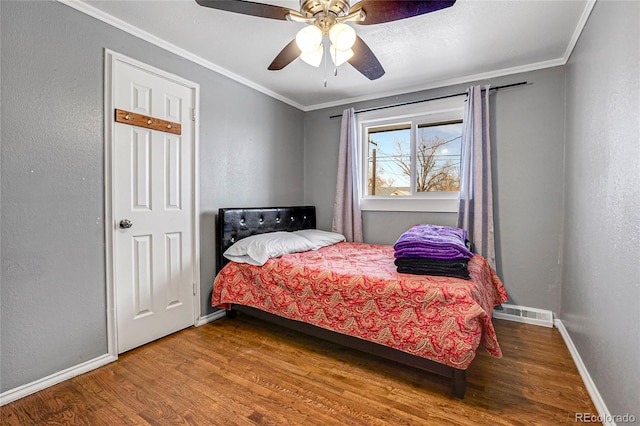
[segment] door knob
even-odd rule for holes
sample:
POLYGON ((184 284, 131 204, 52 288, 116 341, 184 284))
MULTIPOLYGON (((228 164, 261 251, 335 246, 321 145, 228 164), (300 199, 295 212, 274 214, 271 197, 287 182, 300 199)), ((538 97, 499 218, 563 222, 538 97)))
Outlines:
POLYGON ((124 219, 120 221, 119 225, 121 229, 127 229, 132 227, 133 225, 133 223, 128 219, 124 219))

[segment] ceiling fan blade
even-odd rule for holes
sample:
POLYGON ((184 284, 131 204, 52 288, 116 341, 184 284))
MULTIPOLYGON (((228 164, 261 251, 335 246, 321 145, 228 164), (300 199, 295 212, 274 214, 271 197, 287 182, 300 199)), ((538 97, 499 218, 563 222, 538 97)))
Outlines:
POLYGON ((356 21, 357 24, 366 25, 382 23, 394 21, 421 15, 453 6, 456 0, 361 0, 352 7, 350 12, 354 12, 363 9, 366 15, 365 21, 356 21))
POLYGON ((250 1, 240 0, 195 0, 198 5, 205 7, 247 15, 267 18, 281 20, 287 20, 286 16, 291 13, 298 14, 298 12, 293 10, 275 5, 259 3, 250 1))
POLYGON ((301 52, 296 43, 295 39, 294 39, 282 49, 282 50, 276 57, 269 66, 267 70, 281 70, 293 61, 300 56, 301 52))
POLYGON ((352 65, 352 66, 370 80, 375 80, 381 77, 385 74, 385 71, 373 52, 365 42, 358 36, 356 36, 356 41, 352 49, 354 53, 353 57, 347 61, 352 65))

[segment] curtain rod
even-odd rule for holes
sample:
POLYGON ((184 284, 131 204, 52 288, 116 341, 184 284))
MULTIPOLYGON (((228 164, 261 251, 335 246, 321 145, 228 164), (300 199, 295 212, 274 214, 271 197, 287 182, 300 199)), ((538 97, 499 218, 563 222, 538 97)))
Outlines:
MULTIPOLYGON (((356 110, 355 114, 396 107, 408 105, 430 101, 444 99, 459 96, 466 95, 467 91, 462 93, 450 94, 432 98, 413 101, 377 107, 367 108, 369 109, 356 110)), ((490 88, 489 91, 494 91, 500 89, 509 88, 524 85, 529 83, 525 81, 511 84, 493 87, 490 88)), ((329 117, 330 119, 342 117, 342 114, 338 115, 334 115, 329 117)))

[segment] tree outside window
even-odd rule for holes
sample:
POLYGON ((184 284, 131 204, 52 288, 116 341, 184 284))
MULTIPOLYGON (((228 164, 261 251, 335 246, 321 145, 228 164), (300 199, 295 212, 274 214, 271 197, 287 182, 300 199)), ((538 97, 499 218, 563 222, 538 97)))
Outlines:
POLYGON ((410 196, 421 193, 459 191, 462 120, 435 123, 403 123, 367 128, 368 157, 367 164, 367 196, 410 196), (416 142, 411 144, 414 137, 416 142))

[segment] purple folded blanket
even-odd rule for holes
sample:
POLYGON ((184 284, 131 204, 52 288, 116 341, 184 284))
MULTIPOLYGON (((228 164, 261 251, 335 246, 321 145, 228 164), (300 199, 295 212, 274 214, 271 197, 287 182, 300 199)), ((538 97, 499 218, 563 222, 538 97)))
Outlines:
POLYGON ((465 242, 467 234, 466 230, 451 227, 432 225, 429 224, 425 225, 416 225, 401 235, 394 246, 396 258, 412 258, 421 257, 442 260, 451 260, 468 259, 472 257, 473 253, 466 247, 465 242))

